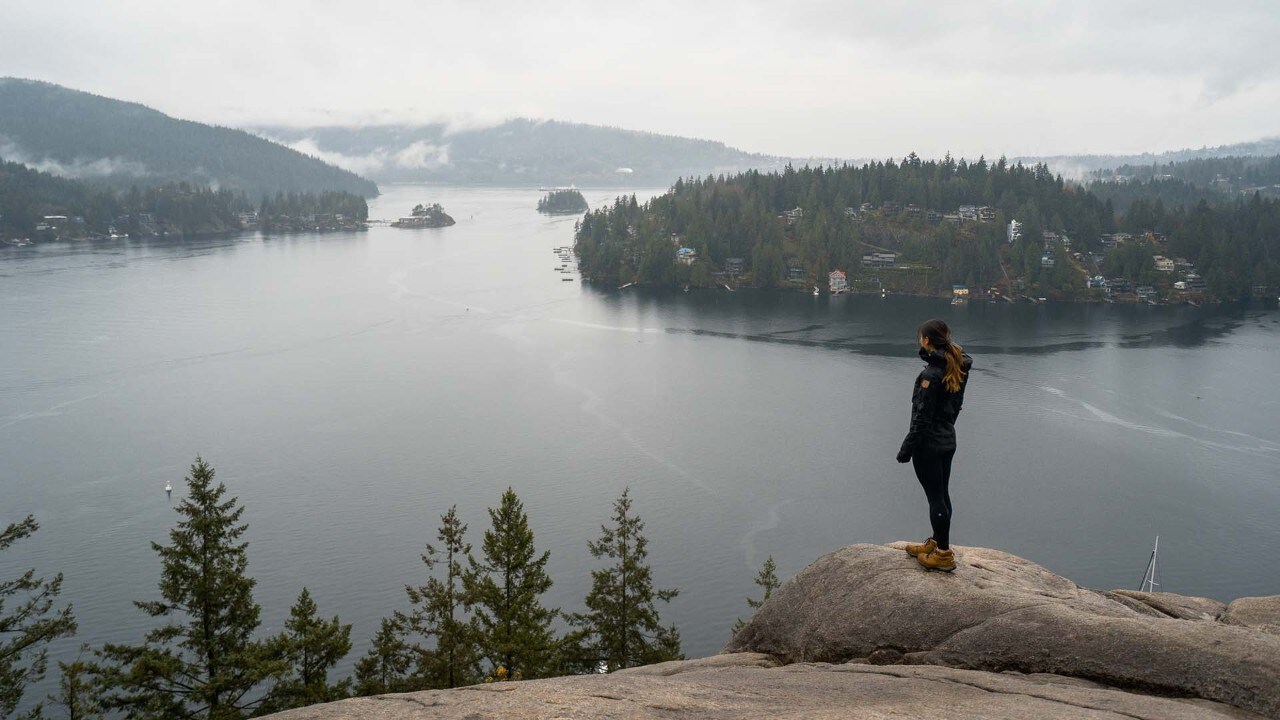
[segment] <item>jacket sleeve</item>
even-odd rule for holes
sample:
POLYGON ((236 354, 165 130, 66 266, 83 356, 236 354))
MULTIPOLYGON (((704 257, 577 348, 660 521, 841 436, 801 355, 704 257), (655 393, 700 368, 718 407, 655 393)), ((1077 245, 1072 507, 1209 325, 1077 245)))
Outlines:
POLYGON ((901 452, 912 453, 918 448, 925 433, 933 421, 938 400, 942 391, 940 378, 934 377, 932 373, 925 373, 918 379, 913 395, 910 429, 901 446, 901 452), (928 387, 923 386, 928 381, 928 387))

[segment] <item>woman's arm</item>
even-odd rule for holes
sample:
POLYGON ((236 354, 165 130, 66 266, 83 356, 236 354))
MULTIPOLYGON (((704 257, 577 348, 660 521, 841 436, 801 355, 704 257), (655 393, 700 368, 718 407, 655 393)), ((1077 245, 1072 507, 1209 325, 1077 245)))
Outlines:
POLYGON ((939 395, 942 391, 940 378, 937 373, 924 372, 921 376, 913 393, 911 420, 909 431, 903 442, 897 457, 898 462, 906 463, 918 447, 925 432, 932 423, 939 395))

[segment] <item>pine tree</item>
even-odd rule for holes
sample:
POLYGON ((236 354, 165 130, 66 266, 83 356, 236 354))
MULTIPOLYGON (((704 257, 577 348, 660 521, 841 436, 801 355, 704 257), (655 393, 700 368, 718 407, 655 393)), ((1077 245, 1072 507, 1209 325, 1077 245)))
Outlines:
POLYGON ((488 509, 493 527, 485 532, 482 545, 483 562, 469 558, 470 567, 464 578, 465 591, 473 606, 480 631, 478 644, 484 657, 490 662, 492 677, 498 677, 501 669, 509 679, 530 679, 550 675, 556 671, 558 648, 550 625, 560 610, 544 608, 539 598, 553 584, 545 569, 550 552, 537 555, 533 536, 522 504, 512 489, 508 488, 503 494, 499 507, 488 509))
MULTIPOLYGON (((780 584, 776 576, 776 565, 771 555, 766 560, 762 568, 758 573, 754 581, 755 584, 763 588, 764 594, 762 600, 757 600, 747 597, 747 603, 753 609, 759 609, 771 596, 772 592, 778 588, 780 584)), ((747 624, 742 619, 738 618, 731 632, 735 635, 747 624)))
POLYGON ((48 700, 54 705, 62 708, 66 720, 100 720, 103 716, 102 709, 98 702, 89 664, 82 659, 83 655, 89 648, 84 644, 80 649, 81 655, 70 663, 62 661, 58 663, 61 674, 57 693, 48 696, 48 700))
POLYGON ((433 647, 412 646, 415 657, 414 684, 422 688, 452 688, 476 683, 481 676, 479 650, 476 644, 478 633, 476 621, 467 617, 464 602, 462 561, 470 555, 472 546, 464 540, 467 527, 458 517, 454 505, 442 516, 438 536, 443 548, 439 549, 428 543, 421 559, 430 572, 442 564, 445 578, 429 577, 426 584, 420 587, 406 586, 406 592, 414 609, 409 614, 395 613, 398 626, 431 642, 433 647))
POLYGON ((332 685, 328 684, 328 673, 351 649, 350 624, 342 625, 336 615, 330 621, 317 617, 317 606, 305 586, 301 592, 282 633, 272 640, 273 655, 289 664, 290 670, 276 681, 262 707, 262 712, 273 712, 341 699, 350 696, 351 681, 348 677, 332 685))
MULTIPOLYGON (((70 605, 55 610, 54 606, 61 589, 62 577, 60 573, 50 579, 35 577, 35 569, 29 569, 17 578, 0 580, 0 718, 9 718, 15 712, 27 685, 38 682, 42 679, 47 668, 47 645, 55 639, 73 635, 77 629, 70 605), (10 612, 5 612, 5 604, 11 597, 18 601, 10 612)), ((4 551, 16 542, 31 536, 40 528, 32 516, 27 516, 23 521, 8 525, 0 534, 0 551, 4 551)), ((40 716, 42 704, 38 703, 24 713, 24 717, 34 718, 40 716)))
POLYGON ((408 691, 413 689, 408 676, 413 660, 410 647, 403 641, 403 633, 394 620, 384 618, 369 650, 357 663, 355 669, 355 690, 357 695, 365 696, 408 691))
POLYGON ((668 602, 679 594, 677 589, 654 589, 651 570, 647 560, 647 540, 643 534, 644 524, 640 517, 631 512, 631 499, 627 488, 614 504, 613 527, 602 526, 600 539, 587 543, 591 554, 594 558, 610 558, 611 564, 604 568, 592 571, 592 588, 585 600, 588 612, 573 614, 572 623, 584 631, 583 648, 592 660, 607 671, 683 658, 678 631, 674 625, 665 627, 661 623, 655 601, 668 602))
POLYGON ((224 500, 226 489, 222 483, 214 484, 214 469, 197 456, 186 479, 188 495, 176 509, 183 519, 170 532, 170 545, 151 544, 161 558, 160 600, 134 602, 150 616, 169 620, 146 634, 142 645, 106 644, 98 653, 101 663, 93 669, 103 690, 102 703, 106 710, 123 712, 128 717, 205 718, 212 720, 233 720, 247 716, 261 702, 260 684, 285 670, 285 663, 271 659, 265 643, 252 639, 260 621, 260 607, 252 598, 255 580, 247 575, 247 543, 240 540, 248 526, 240 523, 244 510, 234 497, 224 500))

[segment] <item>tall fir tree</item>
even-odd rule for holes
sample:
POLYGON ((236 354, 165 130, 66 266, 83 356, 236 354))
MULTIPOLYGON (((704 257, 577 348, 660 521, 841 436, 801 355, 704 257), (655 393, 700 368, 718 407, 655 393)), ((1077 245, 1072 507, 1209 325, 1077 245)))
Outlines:
POLYGON ((273 712, 346 698, 350 695, 351 679, 345 678, 332 685, 328 683, 328 673, 351 649, 350 624, 343 625, 336 615, 330 621, 317 617, 318 609, 308 590, 304 587, 291 611, 283 632, 271 640, 273 656, 288 663, 290 669, 275 682, 261 708, 262 712, 273 712))
MULTIPOLYGON (((757 600, 747 597, 747 603, 753 609, 758 609, 770 598, 773 591, 777 589, 780 585, 776 575, 776 565, 771 554, 764 563, 753 582, 762 588, 764 592, 762 600, 757 600)), ((747 623, 738 617, 731 633, 735 636, 747 623)))
POLYGON ((403 631, 394 620, 384 618, 369 650, 355 665, 355 690, 357 695, 366 696, 409 691, 415 689, 410 682, 409 675, 413 660, 410 647, 403 639, 403 631))
POLYGON ((437 548, 429 543, 421 557, 429 572, 442 566, 444 579, 432 575, 422 587, 406 586, 406 592, 413 608, 408 614, 396 612, 395 622, 407 632, 428 642, 430 646, 415 644, 411 645, 415 659, 412 682, 420 688, 452 688, 476 683, 481 676, 477 621, 469 616, 464 597, 463 578, 464 574, 463 561, 471 554, 471 545, 465 541, 466 525, 459 519, 454 505, 442 517, 437 537, 442 547, 437 548))
POLYGON ((484 533, 482 545, 483 560, 469 559, 469 569, 463 579, 466 593, 473 606, 480 633, 478 643, 494 677, 526 679, 548 676, 557 673, 559 650, 551 625, 560 610, 544 608, 539 597, 553 585, 545 569, 550 552, 538 554, 522 503, 510 487, 503 493, 499 507, 489 509, 492 527, 484 533))
POLYGON ((90 664, 83 659, 84 654, 90 650, 87 644, 81 647, 80 653, 75 660, 70 662, 62 661, 58 663, 60 675, 57 693, 49 695, 48 699, 53 706, 61 708, 61 715, 68 720, 100 720, 105 716, 97 699, 97 691, 90 670, 90 664))
POLYGON ((225 499, 226 486, 214 482, 214 469, 197 456, 186 479, 188 495, 176 508, 182 518, 170 533, 170 545, 151 544, 161 558, 160 600, 134 602, 149 616, 168 621, 147 633, 141 645, 107 644, 98 653, 100 662, 94 668, 104 708, 134 718, 206 718, 210 720, 237 720, 251 713, 263 700, 263 682, 286 671, 286 663, 271 658, 267 644, 253 639, 260 622, 260 606, 253 601, 254 579, 247 575, 247 543, 240 540, 248 526, 240 522, 245 508, 234 497, 225 499))
POLYGON ((679 594, 677 589, 654 589, 651 569, 647 561, 647 538, 643 535, 644 524, 640 517, 632 513, 628 487, 614 504, 613 526, 602 526, 600 539, 587 543, 593 558, 609 558, 610 565, 592 572, 592 588, 585 600, 588 612, 571 615, 571 622, 583 632, 582 649, 596 666, 609 672, 624 668, 683 658, 678 629, 661 624, 656 602, 668 602, 679 594))
MULTIPOLYGON (((49 579, 35 576, 35 569, 28 569, 14 579, 0 579, 0 718, 9 718, 15 715, 27 686, 43 679, 47 666, 47 646, 52 640, 73 635, 77 629, 70 605, 55 609, 63 578, 60 573, 49 579), (9 610, 5 607, 12 599, 15 603, 9 610)), ((6 526, 0 534, 0 552, 35 533, 40 527, 31 515, 23 520, 6 526)), ((19 717, 39 718, 43 705, 37 702, 19 717)))

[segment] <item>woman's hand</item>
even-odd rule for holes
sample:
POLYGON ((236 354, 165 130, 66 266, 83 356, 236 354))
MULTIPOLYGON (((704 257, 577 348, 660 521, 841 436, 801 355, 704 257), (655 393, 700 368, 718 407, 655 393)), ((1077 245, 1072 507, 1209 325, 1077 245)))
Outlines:
POLYGON ((899 463, 908 463, 911 459, 911 452, 905 449, 901 449, 898 453, 896 458, 899 463))

